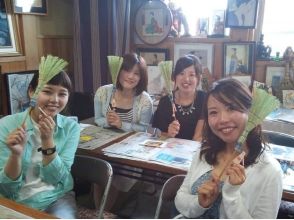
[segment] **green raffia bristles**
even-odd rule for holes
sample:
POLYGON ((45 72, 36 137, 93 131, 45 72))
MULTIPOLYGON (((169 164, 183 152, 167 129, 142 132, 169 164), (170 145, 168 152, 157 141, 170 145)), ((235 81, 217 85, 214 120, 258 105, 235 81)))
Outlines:
POLYGON ((172 61, 161 61, 158 65, 160 69, 160 71, 164 79, 164 80, 168 94, 172 96, 172 89, 173 91, 172 85, 172 81, 171 77, 172 73, 172 65, 173 65, 172 61))
POLYGON ((248 121, 246 125, 245 129, 242 134, 239 138, 236 147, 236 151, 241 152, 242 150, 242 146, 246 139, 249 132, 259 124, 261 124, 267 115, 280 106, 280 104, 279 100, 275 97, 266 92, 265 90, 257 88, 253 88, 253 96, 252 105, 250 109, 249 110, 248 121))
POLYGON ((108 60, 108 63, 109 67, 112 80, 112 82, 115 86, 117 78, 117 77, 120 69, 123 62, 123 58, 119 56, 107 56, 108 60))
POLYGON ((30 104, 31 106, 35 106, 36 98, 47 82, 49 81, 56 75, 65 68, 68 64, 68 62, 58 57, 50 55, 49 54, 46 58, 43 56, 39 65, 39 76, 38 85, 34 93, 30 104))

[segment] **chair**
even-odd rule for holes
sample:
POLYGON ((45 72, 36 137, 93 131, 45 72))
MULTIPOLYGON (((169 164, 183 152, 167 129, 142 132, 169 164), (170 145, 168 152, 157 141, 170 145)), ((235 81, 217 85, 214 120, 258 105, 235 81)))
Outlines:
POLYGON ((88 182, 98 184, 101 188, 103 193, 99 207, 98 214, 96 210, 86 209, 78 205, 78 210, 79 218, 87 218, 91 217, 98 218, 104 218, 104 209, 110 187, 112 180, 113 173, 111 165, 107 162, 101 159, 93 157, 80 155, 76 155, 71 171, 74 178, 75 182, 83 180, 88 182))
POLYGON ((94 96, 92 93, 86 92, 72 92, 69 99, 68 106, 68 113, 73 116, 77 116, 79 121, 89 118, 93 117, 94 115, 94 96))
MULTIPOLYGON (((278 132, 266 130, 263 130, 263 134, 267 142, 274 144, 283 146, 292 147, 294 148, 294 136, 278 132)), ((293 218, 294 216, 294 203, 288 201, 282 200, 280 206, 278 216, 278 218, 293 218)))
POLYGON ((262 131, 266 141, 273 144, 284 146, 290 147, 294 147, 294 136, 283 133, 278 132, 274 131, 264 130, 262 131))
POLYGON ((160 214, 161 210, 163 204, 169 202, 173 202, 177 192, 181 185, 185 177, 185 175, 177 175, 169 178, 164 184, 161 191, 158 203, 156 210, 155 217, 153 218, 158 219, 160 214))

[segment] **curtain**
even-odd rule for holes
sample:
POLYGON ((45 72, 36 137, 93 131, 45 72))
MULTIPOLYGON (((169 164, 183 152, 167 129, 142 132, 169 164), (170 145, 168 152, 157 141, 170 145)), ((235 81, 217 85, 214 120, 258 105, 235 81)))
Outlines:
POLYGON ((131 0, 74 0, 74 43, 73 47, 74 63, 74 91, 95 93, 98 87, 110 83, 111 81, 108 71, 107 55, 119 55, 121 56, 129 51, 130 45, 130 10, 131 0))

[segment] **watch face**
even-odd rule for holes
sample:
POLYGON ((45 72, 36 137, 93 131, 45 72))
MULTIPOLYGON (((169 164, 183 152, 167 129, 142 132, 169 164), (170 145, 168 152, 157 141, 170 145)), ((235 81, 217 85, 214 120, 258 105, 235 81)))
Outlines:
POLYGON ((164 2, 160 1, 148 1, 141 6, 138 10, 136 14, 135 21, 135 30, 138 36, 144 43, 152 45, 157 44, 163 41, 169 34, 171 29, 172 23, 172 15, 170 10, 164 2))

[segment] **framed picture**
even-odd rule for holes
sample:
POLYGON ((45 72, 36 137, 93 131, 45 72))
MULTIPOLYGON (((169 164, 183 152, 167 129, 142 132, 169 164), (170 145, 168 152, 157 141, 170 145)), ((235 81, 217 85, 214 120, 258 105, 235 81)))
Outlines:
POLYGON ((232 76, 232 78, 236 79, 244 84, 249 87, 250 87, 252 82, 250 81, 252 81, 251 76, 232 76))
POLYGON ((35 0, 31 1, 23 0, 13 0, 14 6, 13 4, 14 13, 28 14, 47 15, 47 0, 35 0))
POLYGON ((135 17, 135 31, 139 38, 146 44, 154 45, 159 43, 163 41, 169 34, 171 29, 172 23, 172 15, 170 10, 164 2, 160 1, 146 1, 138 10, 135 17))
POLYGON ((30 82, 34 74, 38 72, 37 70, 33 70, 31 71, 27 71, 21 72, 4 74, 6 75, 7 92, 8 98, 9 113, 12 114, 24 111, 29 105, 29 98, 27 94, 27 90, 30 82))
POLYGON ((283 98, 283 107, 288 108, 294 109, 294 90, 282 90, 283 98))
POLYGON ((138 48, 137 51, 138 54, 144 58, 148 66, 157 66, 160 61, 164 61, 169 59, 169 51, 168 49, 160 48, 138 48))
POLYGON ((283 80, 285 72, 285 67, 267 66, 266 68, 266 72, 265 81, 266 85, 271 86, 275 88, 276 88, 281 84, 279 83, 283 80))
POLYGON ((214 48, 213 44, 192 43, 191 43, 175 43, 174 48, 174 65, 175 65, 177 60, 181 57, 188 54, 192 54, 197 56, 200 60, 203 68, 208 68, 209 72, 213 74, 213 62, 214 52, 214 48))
POLYGON ((237 76, 244 76, 248 75, 254 78, 253 74, 255 70, 255 42, 235 42, 233 43, 224 43, 224 64, 223 62, 224 70, 224 75, 225 77, 234 75, 237 76))
POLYGON ((0 56, 11 56, 20 55, 20 47, 19 34, 15 17, 11 12, 10 9, 11 8, 10 1, 6 0, 0 0, 0 52, 0 56))
POLYGON ((258 0, 228 0, 226 14, 226 19, 225 26, 231 28, 242 28, 251 29, 255 28, 256 22, 256 18, 257 10, 258 0))
POLYGON ((214 9, 213 14, 211 18, 210 17, 211 25, 209 25, 209 37, 224 37, 224 25, 225 11, 223 10, 215 10, 214 9))
POLYGON ((206 36, 208 35, 209 29, 209 18, 199 18, 197 24, 197 31, 196 35, 199 36, 207 37, 206 36))

